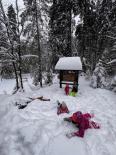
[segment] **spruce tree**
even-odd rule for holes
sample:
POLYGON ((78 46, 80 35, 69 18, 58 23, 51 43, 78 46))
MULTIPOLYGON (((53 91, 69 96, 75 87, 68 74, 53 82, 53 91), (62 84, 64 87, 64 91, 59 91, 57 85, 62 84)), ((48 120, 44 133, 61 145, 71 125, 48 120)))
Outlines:
POLYGON ((76 34, 79 45, 79 53, 81 57, 86 57, 89 62, 91 66, 91 71, 93 71, 97 62, 98 62, 102 55, 104 50, 108 44, 109 42, 108 33, 112 26, 112 22, 111 17, 114 17, 115 13, 112 13, 113 6, 113 2, 110 0, 109 1, 107 0, 99 1, 99 0, 95 3, 92 1, 83 1, 82 10, 80 13, 81 14, 82 24, 78 25, 77 24, 76 34))
POLYGON ((12 5, 11 4, 8 8, 8 13, 7 14, 9 22, 10 27, 12 31, 10 35, 10 36, 14 37, 11 39, 16 40, 17 34, 17 25, 16 14, 14 9, 12 5))
POLYGON ((8 8, 8 12, 7 15, 9 22, 8 26, 8 30, 7 32, 10 39, 11 48, 11 52, 13 56, 13 59, 15 59, 15 63, 14 61, 13 63, 15 74, 17 86, 16 90, 16 92, 19 87, 22 91, 23 89, 22 73, 22 61, 21 54, 22 56, 21 47, 21 32, 20 27, 21 25, 19 17, 19 11, 18 0, 16 0, 15 4, 16 6, 16 10, 14 9, 12 5, 11 4, 8 8), (15 55, 17 55, 17 58, 15 58, 15 55))
POLYGON ((22 13, 22 17, 24 24, 27 20, 29 23, 25 30, 25 34, 27 35, 28 33, 28 38, 30 39, 32 44, 34 48, 33 49, 34 54, 38 55, 38 65, 35 67, 39 69, 37 70, 36 68, 34 75, 36 75, 35 78, 34 83, 39 83, 42 88, 42 73, 43 67, 42 69, 43 55, 44 53, 42 48, 42 44, 46 42, 48 37, 48 34, 45 33, 49 31, 49 29, 47 23, 48 18, 47 15, 49 7, 48 5, 49 5, 50 0, 43 1, 41 0, 24 0, 24 4, 26 8, 24 12, 22 13))
POLYGON ((76 15, 79 11, 79 6, 78 1, 74 0, 60 0, 58 1, 54 0, 50 10, 50 27, 51 31, 50 32, 50 38, 51 46, 53 53, 53 57, 56 57, 56 60, 54 61, 57 61, 57 57, 62 56, 72 56, 72 28, 72 13, 76 15))
POLYGON ((7 43, 8 47, 4 52, 4 57, 6 60, 4 61, 12 63, 15 75, 16 83, 16 91, 18 90, 20 86, 19 87, 18 74, 16 68, 16 61, 15 56, 17 55, 14 55, 14 37, 15 35, 13 31, 10 26, 10 23, 8 19, 6 14, 5 13, 2 3, 2 1, 0 1, 1 16, 2 25, 3 23, 6 31, 7 39, 7 43))

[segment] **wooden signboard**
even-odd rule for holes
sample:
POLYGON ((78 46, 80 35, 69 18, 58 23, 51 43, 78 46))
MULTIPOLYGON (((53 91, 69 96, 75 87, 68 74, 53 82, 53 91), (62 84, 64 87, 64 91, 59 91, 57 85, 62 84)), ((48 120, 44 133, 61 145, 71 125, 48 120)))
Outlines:
POLYGON ((63 81, 69 81, 74 82, 75 80, 75 73, 66 73, 68 74, 63 74, 63 81))
POLYGON ((77 87, 78 85, 78 71, 66 71, 62 70, 61 72, 60 70, 60 77, 59 75, 60 79, 60 88, 62 88, 62 84, 66 84, 68 81, 68 84, 73 85, 76 81, 77 87))

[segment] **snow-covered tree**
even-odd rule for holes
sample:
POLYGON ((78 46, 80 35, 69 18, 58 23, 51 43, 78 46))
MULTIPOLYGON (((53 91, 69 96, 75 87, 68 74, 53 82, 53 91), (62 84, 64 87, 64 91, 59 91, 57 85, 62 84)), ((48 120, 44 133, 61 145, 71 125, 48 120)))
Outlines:
POLYGON ((34 47, 33 50, 34 54, 38 55, 38 66, 35 73, 34 74, 35 76, 36 74, 35 78, 36 83, 40 84, 41 87, 42 85, 42 70, 43 54, 44 52, 43 43, 44 45, 46 41, 47 43, 48 35, 48 17, 47 12, 48 14, 49 4, 50 0, 43 1, 41 0, 34 0, 28 1, 30 0, 24 0, 24 4, 26 8, 22 14, 21 16, 22 16, 23 21, 26 26, 24 28, 24 35, 28 36, 29 44, 35 45, 32 47, 34 47), (37 69, 38 69, 39 69, 38 72, 37 69), (38 73, 37 75, 36 72, 38 73), (40 81, 37 81, 38 80, 40 81))
POLYGON ((110 89, 115 92, 116 92, 116 74, 112 79, 112 80, 110 84, 110 89))
POLYGON ((112 28, 115 24, 116 8, 115 2, 114 2, 111 0, 103 0, 101 1, 99 0, 94 3, 94 1, 87 1, 86 0, 87 4, 83 6, 83 15, 82 13, 81 18, 82 22, 78 25, 77 24, 76 34, 78 42, 79 55, 82 57, 86 57, 89 62, 91 66, 91 70, 92 72, 95 68, 95 66, 99 59, 101 59, 101 57, 105 48, 110 45, 109 38, 109 34, 112 35, 115 33, 110 32, 112 28))
POLYGON ((79 13, 79 9, 80 5, 79 2, 81 1, 73 0, 74 1, 70 0, 53 0, 53 3, 50 10, 50 23, 49 21, 50 29, 50 38, 51 46, 54 59, 56 56, 56 60, 54 61, 57 61, 58 55, 63 56, 72 56, 72 24, 73 22, 72 15, 75 15, 79 13))
POLYGON ((104 68, 103 63, 100 59, 99 61, 96 65, 94 72, 93 70, 93 75, 92 76, 90 85, 94 88, 102 88, 106 87, 107 83, 106 82, 107 73, 105 67, 104 68))
POLYGON ((12 4, 8 7, 7 11, 7 15, 9 23, 9 25, 11 29, 11 31, 9 31, 10 35, 11 38, 12 36, 12 40, 16 41, 17 39, 17 25, 16 14, 12 4))
POLYGON ((6 60, 12 62, 13 67, 15 75, 16 81, 16 92, 19 88, 23 89, 22 75, 22 71, 21 64, 22 63, 21 58, 21 44, 20 40, 21 34, 21 30, 22 30, 20 26, 21 26, 21 24, 20 20, 19 15, 18 0, 16 0, 16 14, 15 11, 11 5, 8 9, 8 17, 6 14, 3 7, 2 2, 1 0, 0 2, 1 16, 1 20, 4 25, 5 29, 6 29, 7 39, 8 46, 6 54, 4 51, 4 55, 5 53, 9 59, 10 60, 6 60))

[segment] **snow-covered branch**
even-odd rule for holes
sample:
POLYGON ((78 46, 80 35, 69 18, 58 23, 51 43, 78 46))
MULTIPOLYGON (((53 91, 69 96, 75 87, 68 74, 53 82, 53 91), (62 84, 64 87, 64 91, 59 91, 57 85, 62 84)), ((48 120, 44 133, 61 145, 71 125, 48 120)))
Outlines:
POLYGON ((23 60, 27 58, 38 58, 38 55, 34 55, 30 54, 29 55, 25 55, 21 56, 23 60))

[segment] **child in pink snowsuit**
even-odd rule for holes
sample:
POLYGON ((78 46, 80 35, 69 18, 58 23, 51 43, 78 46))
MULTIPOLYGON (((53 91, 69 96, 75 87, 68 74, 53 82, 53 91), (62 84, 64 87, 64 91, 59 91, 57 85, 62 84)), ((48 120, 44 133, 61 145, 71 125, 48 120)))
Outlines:
POLYGON ((64 90, 65 90, 65 94, 68 95, 69 95, 69 84, 66 84, 66 86, 64 90))
POLYGON ((68 118, 64 118, 65 121, 68 121, 73 123, 77 125, 76 126, 80 129, 76 132, 70 133, 71 134, 66 136, 70 138, 72 137, 75 136, 81 137, 84 137, 85 130, 92 128, 99 129, 100 127, 98 124, 93 121, 90 121, 90 117, 91 118, 94 116, 88 113, 82 114, 82 112, 78 111, 77 112, 72 115, 72 116, 68 118))

